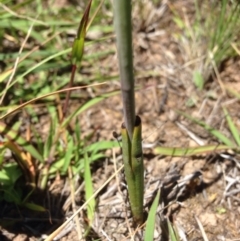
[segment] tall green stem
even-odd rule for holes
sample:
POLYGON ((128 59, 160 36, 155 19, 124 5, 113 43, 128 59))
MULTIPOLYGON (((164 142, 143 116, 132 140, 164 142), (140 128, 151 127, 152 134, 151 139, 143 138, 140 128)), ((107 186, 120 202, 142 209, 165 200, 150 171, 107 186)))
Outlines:
POLYGON ((133 73, 132 42, 132 37, 131 14, 131 0, 113 0, 114 14, 114 26, 115 28, 117 45, 120 74, 121 86, 123 103, 124 119, 125 124, 131 141, 132 139, 133 132, 135 120, 135 112, 134 89, 134 77, 133 73))
POLYGON ((113 0, 114 8, 114 23, 116 34, 117 45, 120 74, 124 116, 124 123, 121 130, 124 167, 126 180, 128 186, 130 205, 135 223, 139 224, 143 224, 143 209, 144 173, 142 151, 141 126, 141 120, 139 116, 135 117, 134 81, 133 68, 132 39, 131 16, 131 0, 113 0))

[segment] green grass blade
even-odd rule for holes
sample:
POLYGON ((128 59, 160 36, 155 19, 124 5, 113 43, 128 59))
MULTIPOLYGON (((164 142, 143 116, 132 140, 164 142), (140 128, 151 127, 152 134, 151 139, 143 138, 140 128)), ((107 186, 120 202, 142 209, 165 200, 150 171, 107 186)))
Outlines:
POLYGON ((47 109, 50 116, 50 128, 48 134, 49 132, 47 139, 44 144, 44 160, 47 160, 49 158, 51 151, 52 147, 56 144, 54 143, 56 138, 58 125, 58 115, 55 107, 53 106, 47 106, 47 109))
POLYGON ((222 151, 230 149, 229 148, 229 146, 223 145, 213 146, 215 145, 210 145, 208 146, 190 147, 186 148, 182 147, 163 147, 161 146, 154 148, 154 153, 159 155, 174 156, 172 157, 192 156, 209 153, 210 152, 222 151))
MULTIPOLYGON (((70 47, 69 49, 64 50, 57 53, 53 55, 52 55, 41 61, 32 67, 28 68, 29 69, 15 79, 16 80, 12 81, 10 85, 9 85, 7 90, 13 86, 14 85, 24 77, 28 74, 32 72, 32 71, 36 69, 45 63, 59 56, 66 54, 71 51, 70 47)), ((4 91, 7 91, 5 90, 4 90, 0 93, 0 97, 2 95, 4 91)))
POLYGON ((167 219, 168 229, 170 237, 170 240, 173 241, 179 241, 177 238, 177 237, 171 223, 169 220, 170 219, 167 219))
POLYGON ((156 214, 158 205, 159 204, 160 194, 160 190, 159 190, 153 202, 149 212, 146 224, 146 229, 144 237, 144 241, 153 241, 154 239, 154 235, 155 219, 156 214))
POLYGON ((44 207, 33 203, 27 202, 22 205, 24 206, 31 210, 41 212, 46 212, 47 211, 44 207))
POLYGON ((97 153, 98 151, 110 149, 114 147, 118 147, 119 146, 118 143, 117 143, 114 141, 102 141, 94 143, 87 147, 87 151, 90 152, 97 153))
MULTIPOLYGON (((84 158, 84 171, 85 189, 85 198, 86 200, 90 199, 93 195, 94 194, 93 187, 92 178, 90 168, 90 164, 88 156, 88 155, 85 151, 84 158)), ((94 198, 89 201, 87 208, 87 214, 89 222, 90 225, 92 221, 93 221, 95 209, 96 203, 95 198, 94 198)))
POLYGON ((228 123, 229 128, 238 146, 240 147, 240 138, 238 130, 234 124, 231 117, 230 116, 226 108, 223 108, 224 113, 228 123))
POLYGON ((226 145, 230 147, 235 147, 236 145, 228 138, 219 131, 208 125, 202 121, 201 121, 190 116, 182 112, 179 112, 179 113, 187 118, 200 126, 201 126, 210 133, 210 134, 214 136, 220 141, 226 145))
POLYGON ((120 92, 119 91, 116 91, 112 92, 96 97, 95 98, 88 101, 84 104, 81 106, 70 115, 63 121, 62 126, 63 127, 67 126, 72 119, 76 116, 80 114, 89 108, 100 102, 105 99, 111 96, 115 95, 120 92))
POLYGON ((67 148, 64 159, 65 159, 64 162, 64 164, 62 170, 63 174, 66 174, 72 158, 74 149, 74 145, 73 138, 70 136, 68 136, 68 143, 67 148))

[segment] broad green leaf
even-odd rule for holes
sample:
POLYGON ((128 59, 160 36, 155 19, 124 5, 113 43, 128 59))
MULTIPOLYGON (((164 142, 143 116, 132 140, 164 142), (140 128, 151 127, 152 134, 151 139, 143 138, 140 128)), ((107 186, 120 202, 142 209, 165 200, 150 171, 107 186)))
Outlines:
POLYGON ((8 186, 14 185, 17 180, 22 174, 21 170, 17 163, 8 163, 3 166, 0 171, 0 184, 5 185, 10 185, 8 186))
POLYGON ((150 209, 146 223, 146 229, 144 237, 144 241, 152 241, 154 240, 154 236, 155 220, 157 209, 159 203, 160 195, 160 190, 158 190, 157 194, 154 200, 150 209))

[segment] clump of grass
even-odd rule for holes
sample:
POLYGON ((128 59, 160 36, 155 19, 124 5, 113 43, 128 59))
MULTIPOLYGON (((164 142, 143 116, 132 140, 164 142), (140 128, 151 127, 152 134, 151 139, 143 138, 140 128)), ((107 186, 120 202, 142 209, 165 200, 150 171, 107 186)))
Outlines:
MULTIPOLYGON (((1 99, 0 132, 2 136, 0 148, 0 159, 1 163, 0 178, 0 188, 1 200, 12 202, 19 206, 23 206, 33 210, 47 212, 46 208, 29 202, 31 195, 38 188, 44 191, 48 185, 48 181, 60 176, 72 178, 78 176, 86 182, 85 191, 87 200, 93 193, 90 165, 105 156, 100 150, 105 150, 116 145, 113 141, 101 141, 93 144, 89 144, 90 137, 82 137, 77 116, 89 108, 117 92, 99 96, 86 101, 68 115, 66 110, 68 106, 68 97, 64 109, 60 104, 62 97, 61 93, 83 88, 78 87, 57 91, 69 82, 69 78, 64 75, 59 82, 58 75, 59 65, 63 68, 69 65, 66 54, 72 50, 68 47, 61 52, 52 51, 55 42, 51 43, 52 39, 60 34, 55 32, 47 41, 38 32, 44 33, 45 28, 58 28, 59 32, 65 31, 75 23, 52 21, 45 23, 13 12, 8 7, 2 5, 6 11, 2 16, 1 25, 7 29, 11 29, 13 36, 9 39, 14 40, 16 36, 27 33, 19 52, 19 57, 12 49, 8 50, 15 53, 4 53, 0 56, 7 62, 7 69, 0 74, 0 82, 4 87, 0 94, 1 99), (42 133, 41 116, 37 107, 36 101, 41 104, 41 110, 46 111, 50 127, 43 141, 42 133), (26 118, 22 120, 17 117, 10 126, 6 124, 8 119, 15 114, 20 116, 19 111, 23 112, 26 118), (26 46, 29 41, 36 44, 40 41, 41 45, 29 50, 26 46), (26 121, 29 121, 24 138, 18 130, 26 126, 26 121), (13 159, 6 158, 6 153, 10 149, 13 154, 13 159), (31 189, 25 196, 23 192, 26 185, 30 185, 31 189), (68 128, 70 122, 74 122, 74 134, 68 128), (24 179, 21 188, 18 184, 20 178, 24 179), (14 26, 8 25, 9 21, 3 21, 9 18, 14 26), (36 77, 36 81, 30 82, 31 76, 36 77), (17 57, 15 65, 10 61, 17 57), (7 100, 9 106, 3 106, 7 100), (40 28, 39 32, 34 28, 40 28)), ((76 68, 80 65, 83 55, 85 38, 91 2, 90 0, 79 29, 72 53, 74 67, 70 85, 72 85, 76 68)), ((95 198, 89 204, 87 210, 88 226, 92 222, 95 210, 95 198)), ((56 40, 61 45, 64 38, 56 40)), ((16 12, 21 6, 15 6, 16 12)), ((74 187, 72 192, 74 204, 74 187)), ((95 11, 99 10, 97 5, 95 11)))
POLYGON ((225 0, 217 1, 199 1, 195 0, 195 12, 194 19, 190 19, 184 11, 184 17, 180 17, 174 9, 173 10, 175 15, 174 20, 181 30, 181 34, 176 34, 174 35, 177 41, 180 45, 180 49, 185 62, 185 67, 191 74, 188 84, 193 82, 198 89, 203 89, 204 85, 209 79, 211 75, 217 71, 223 61, 233 56, 234 52, 232 44, 239 41, 239 32, 240 22, 239 18, 240 10, 240 6, 239 1, 229 1, 225 0))

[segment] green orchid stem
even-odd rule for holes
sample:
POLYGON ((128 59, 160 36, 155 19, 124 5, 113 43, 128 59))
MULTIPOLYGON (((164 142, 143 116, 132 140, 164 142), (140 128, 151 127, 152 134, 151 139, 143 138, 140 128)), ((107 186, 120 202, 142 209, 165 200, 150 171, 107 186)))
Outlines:
POLYGON ((130 140, 132 139, 135 120, 135 108, 134 85, 134 80, 133 59, 132 36, 131 10, 132 6, 132 0, 113 0, 114 20, 114 25, 116 36, 118 59, 120 74, 121 88, 123 107, 124 118, 124 122, 130 138, 130 140))
POLYGON ((121 130, 122 138, 122 143, 123 157, 126 180, 128 187, 130 204, 134 220, 136 224, 141 225, 143 222, 143 205, 144 183, 144 171, 143 160, 142 149, 141 126, 141 120, 139 116, 136 116, 135 124, 134 126, 132 142, 131 142, 129 137, 128 132, 124 123, 123 122, 121 130))

